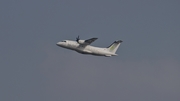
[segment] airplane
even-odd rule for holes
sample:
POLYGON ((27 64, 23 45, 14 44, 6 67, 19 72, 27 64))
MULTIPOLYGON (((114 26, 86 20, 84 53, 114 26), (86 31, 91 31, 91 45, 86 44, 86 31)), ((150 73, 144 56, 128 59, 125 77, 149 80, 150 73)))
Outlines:
POLYGON ((87 54, 99 56, 111 57, 112 56, 117 56, 116 52, 120 45, 123 41, 122 40, 114 41, 109 47, 105 48, 96 47, 89 45, 93 42, 99 38, 93 38, 85 40, 80 40, 79 35, 76 39, 76 41, 68 40, 64 40, 60 42, 56 43, 56 45, 67 49, 73 50, 79 53, 83 54, 87 54))

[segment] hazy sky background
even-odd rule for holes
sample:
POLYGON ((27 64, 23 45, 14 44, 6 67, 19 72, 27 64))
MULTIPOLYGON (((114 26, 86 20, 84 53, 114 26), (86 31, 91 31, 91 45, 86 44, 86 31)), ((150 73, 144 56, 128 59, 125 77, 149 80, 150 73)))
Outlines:
POLYGON ((180 0, 1 0, 0 3, 0 86, 0 101, 180 101, 180 15, 180 0), (119 56, 110 58, 84 55, 68 50, 56 46, 56 42, 66 39, 76 40, 75 39, 79 34, 82 39, 88 39, 94 37, 100 38, 91 45, 106 47, 110 45, 115 40, 124 40, 117 52, 119 56))

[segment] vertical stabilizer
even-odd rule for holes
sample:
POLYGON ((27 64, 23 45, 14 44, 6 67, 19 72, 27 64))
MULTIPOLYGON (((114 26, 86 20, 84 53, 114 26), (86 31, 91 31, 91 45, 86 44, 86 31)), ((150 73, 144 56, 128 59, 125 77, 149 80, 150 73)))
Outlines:
POLYGON ((107 46, 108 51, 109 51, 115 54, 120 45, 123 41, 121 40, 117 41, 116 41, 112 43, 108 48, 107 46))

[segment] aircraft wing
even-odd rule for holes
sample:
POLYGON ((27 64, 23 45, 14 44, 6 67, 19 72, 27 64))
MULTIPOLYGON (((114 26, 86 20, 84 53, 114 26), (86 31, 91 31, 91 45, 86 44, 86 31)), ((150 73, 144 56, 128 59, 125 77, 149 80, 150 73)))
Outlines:
POLYGON ((85 40, 85 44, 86 43, 90 44, 99 38, 93 38, 85 40))

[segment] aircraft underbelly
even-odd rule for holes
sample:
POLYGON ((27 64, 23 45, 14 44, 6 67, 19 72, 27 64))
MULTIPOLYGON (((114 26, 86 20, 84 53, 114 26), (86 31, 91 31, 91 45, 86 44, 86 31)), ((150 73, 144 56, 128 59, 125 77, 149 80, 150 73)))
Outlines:
POLYGON ((90 50, 92 55, 105 56, 107 54, 105 50, 98 48, 91 48, 88 50, 90 50))
POLYGON ((79 52, 77 53, 88 54, 100 56, 111 56, 111 54, 102 48, 98 48, 89 46, 85 47, 80 47, 75 49, 75 51, 79 52))

